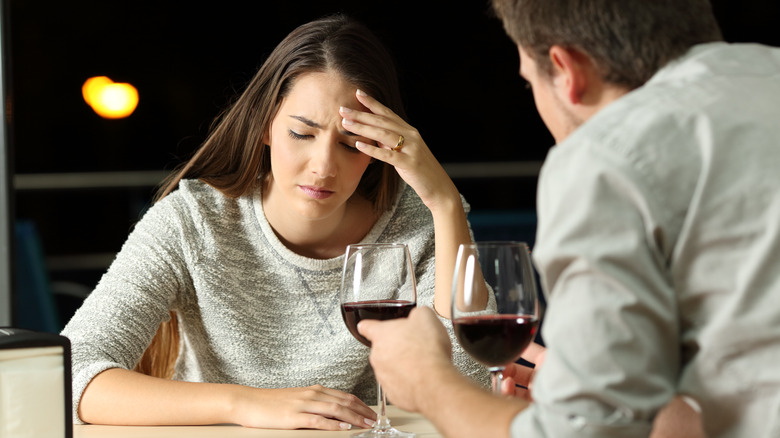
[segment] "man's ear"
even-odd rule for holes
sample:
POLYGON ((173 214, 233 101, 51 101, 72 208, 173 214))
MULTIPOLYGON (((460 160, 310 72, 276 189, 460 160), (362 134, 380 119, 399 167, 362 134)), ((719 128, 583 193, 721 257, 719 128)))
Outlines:
POLYGON ((549 51, 550 60, 553 68, 553 80, 556 88, 561 91, 561 95, 567 99, 571 104, 578 104, 582 103, 582 98, 588 86, 588 73, 589 61, 587 57, 578 51, 557 46, 552 46, 549 51))

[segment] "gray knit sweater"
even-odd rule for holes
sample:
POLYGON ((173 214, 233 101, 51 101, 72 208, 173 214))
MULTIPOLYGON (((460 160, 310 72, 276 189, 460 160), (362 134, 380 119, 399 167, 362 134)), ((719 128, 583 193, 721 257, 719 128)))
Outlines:
MULTIPOLYGON (((109 368, 132 369, 150 342, 160 322, 168 318, 169 310, 177 311, 182 339, 174 379, 195 382, 231 383, 264 388, 302 387, 317 384, 355 394, 369 404, 376 404, 376 386, 368 358, 369 349, 352 337, 341 317, 338 292, 344 256, 323 260, 302 257, 281 244, 265 218, 259 193, 232 200, 199 180, 182 180, 178 189, 150 208, 134 229, 105 275, 62 332, 72 341, 74 419, 79 422, 78 405, 85 387, 95 375, 109 368)), ((391 210, 382 215, 362 242, 407 242, 417 271, 418 305, 432 306, 434 295, 434 230, 430 212, 411 188, 405 185, 391 210)), ((485 386, 490 381, 486 369, 469 358, 456 343, 449 321, 444 321, 453 342, 453 360, 460 370, 485 386)))

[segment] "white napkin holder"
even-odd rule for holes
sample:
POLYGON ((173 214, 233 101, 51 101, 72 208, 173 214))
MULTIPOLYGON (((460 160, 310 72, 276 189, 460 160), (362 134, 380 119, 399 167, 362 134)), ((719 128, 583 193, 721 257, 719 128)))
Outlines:
POLYGON ((57 335, 14 328, 0 327, 0 438, 31 438, 35 437, 72 438, 71 359, 70 341, 65 337, 57 335))

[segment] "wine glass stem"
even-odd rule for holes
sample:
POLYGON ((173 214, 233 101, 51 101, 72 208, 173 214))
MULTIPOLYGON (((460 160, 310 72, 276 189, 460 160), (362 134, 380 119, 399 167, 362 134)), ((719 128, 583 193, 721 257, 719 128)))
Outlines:
POLYGON ((503 373, 504 367, 491 367, 489 370, 491 374, 492 379, 493 391, 495 395, 501 395, 501 388, 503 380, 503 373))
POLYGON ((379 413, 377 421, 374 427, 375 430, 385 430, 391 428, 390 422, 386 414, 386 398, 385 394, 381 385, 377 381, 377 396, 379 409, 379 413))

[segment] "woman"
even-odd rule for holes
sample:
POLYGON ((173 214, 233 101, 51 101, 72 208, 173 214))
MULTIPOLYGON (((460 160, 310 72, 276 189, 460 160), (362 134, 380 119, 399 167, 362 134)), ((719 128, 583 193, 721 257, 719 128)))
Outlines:
MULTIPOLYGON (((447 280, 459 243, 471 240, 461 197, 416 130, 405 122, 394 67, 385 49, 366 28, 340 15, 300 26, 279 44, 234 104, 226 112, 197 153, 163 185, 155 203, 136 226, 107 273, 62 332, 72 341, 74 414, 79 421, 109 424, 196 424, 235 423, 250 427, 338 429, 370 426, 376 415, 365 403, 376 401, 375 384, 366 349, 353 338, 340 318, 338 292, 345 246, 357 242, 406 242, 417 268, 419 304, 433 306, 446 317, 450 306, 447 280), (172 353, 176 366, 165 373, 169 360, 162 353, 172 353)), ((462 371, 487 385, 487 373, 458 349, 453 356, 462 371)))

